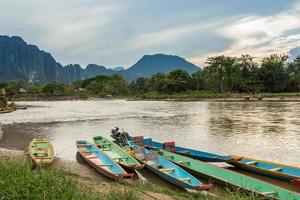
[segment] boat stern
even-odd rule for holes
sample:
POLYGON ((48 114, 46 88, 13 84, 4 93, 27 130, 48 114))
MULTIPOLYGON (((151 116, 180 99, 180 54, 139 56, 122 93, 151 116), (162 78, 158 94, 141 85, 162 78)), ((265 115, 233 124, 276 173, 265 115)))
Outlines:
POLYGON ((214 185, 212 184, 203 184, 200 186, 196 187, 196 190, 200 191, 205 190, 207 191, 208 190, 214 185))
POLYGON ((134 175, 134 173, 130 173, 126 174, 122 174, 119 176, 121 180, 122 179, 129 179, 129 180, 133 179, 134 175))

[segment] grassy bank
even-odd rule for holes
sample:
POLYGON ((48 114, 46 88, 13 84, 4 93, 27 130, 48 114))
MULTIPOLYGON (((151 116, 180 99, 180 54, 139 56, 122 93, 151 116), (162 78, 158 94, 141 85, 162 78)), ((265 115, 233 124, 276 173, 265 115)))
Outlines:
POLYGON ((212 199, 216 200, 227 199, 239 200, 241 199, 248 200, 257 199, 257 196, 246 196, 237 191, 226 194, 226 199, 224 196, 220 197, 207 196, 202 194, 192 194, 178 190, 172 190, 153 185, 154 184, 141 184, 137 181, 116 183, 114 182, 106 183, 110 186, 103 186, 104 182, 98 182, 85 177, 81 177, 75 174, 72 174, 63 168, 53 166, 47 169, 43 169, 31 170, 31 163, 23 157, 0 157, 0 199, 12 200, 19 199, 27 200, 48 199, 92 200, 96 200, 100 199, 105 200, 126 200, 149 199, 178 199, 197 200, 212 199))
POLYGON ((261 93, 258 95, 253 95, 246 93, 217 93, 201 91, 199 92, 195 92, 191 91, 191 92, 178 93, 170 94, 162 94, 155 92, 146 93, 133 96, 131 97, 134 99, 157 100, 173 99, 176 100, 196 100, 217 99, 243 99, 243 97, 247 96, 251 96, 255 97, 259 96, 263 98, 299 98, 300 100, 300 93, 261 93))
MULTIPOLYGON (((193 91, 189 91, 189 92, 166 94, 156 92, 152 92, 137 94, 119 95, 113 96, 114 99, 118 99, 141 100, 181 100, 196 101, 200 100, 229 99, 238 99, 243 100, 245 96, 249 96, 255 98, 259 96, 264 99, 273 98, 278 98, 278 100, 283 99, 287 99, 295 98, 300 100, 300 93, 262 93, 258 94, 238 93, 216 93, 208 91, 201 91, 197 92, 193 91)), ((104 98, 104 95, 94 95, 90 94, 80 95, 64 95, 54 95, 50 96, 44 95, 22 95, 16 96, 10 100, 15 101, 46 101, 67 100, 86 100, 91 99, 104 98)))

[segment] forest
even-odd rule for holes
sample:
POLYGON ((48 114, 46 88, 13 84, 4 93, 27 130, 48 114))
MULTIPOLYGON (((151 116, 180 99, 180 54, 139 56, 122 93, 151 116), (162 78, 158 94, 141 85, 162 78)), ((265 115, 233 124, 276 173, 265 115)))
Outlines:
POLYGON ((208 92, 217 94, 232 93, 246 93, 250 94, 265 93, 295 93, 300 92, 300 56, 289 62, 287 56, 275 54, 264 58, 258 63, 251 55, 243 55, 239 57, 234 57, 222 55, 208 58, 205 67, 197 72, 192 74, 180 69, 175 70, 167 74, 157 73, 148 78, 141 77, 130 83, 126 82, 122 76, 116 74, 109 76, 99 76, 89 79, 76 81, 69 85, 58 83, 39 84, 31 83, 26 83, 22 81, 15 81, 7 83, 1 83, 0 88, 5 88, 7 96, 12 98, 20 96, 74 96, 87 97, 91 96, 98 97, 102 97, 106 95, 123 96, 131 96, 151 93, 156 95, 173 94, 191 92, 208 92))

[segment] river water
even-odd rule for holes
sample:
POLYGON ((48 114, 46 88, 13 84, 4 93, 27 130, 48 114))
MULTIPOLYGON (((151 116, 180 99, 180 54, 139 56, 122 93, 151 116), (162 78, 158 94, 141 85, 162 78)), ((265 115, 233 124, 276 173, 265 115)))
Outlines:
POLYGON ((91 100, 87 101, 53 101, 17 102, 29 106, 27 110, 20 110, 7 114, 0 115, 0 122, 5 125, 4 143, 0 146, 19 149, 25 148, 33 137, 42 136, 49 138, 53 143, 57 156, 63 159, 72 161, 76 160, 76 151, 75 140, 80 139, 86 139, 92 141, 92 137, 98 135, 109 137, 111 129, 116 126, 121 127, 132 135, 142 135, 158 141, 175 141, 177 145, 183 146, 219 154, 231 154, 242 155, 300 166, 300 103, 284 102, 188 102, 150 101, 102 100, 91 100))

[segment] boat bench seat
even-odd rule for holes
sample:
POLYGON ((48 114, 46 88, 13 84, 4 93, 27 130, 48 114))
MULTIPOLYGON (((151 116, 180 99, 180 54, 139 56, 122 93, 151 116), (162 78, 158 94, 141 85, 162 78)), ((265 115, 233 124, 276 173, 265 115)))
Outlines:
POLYGON ((178 153, 189 154, 191 152, 186 150, 180 150, 182 151, 177 151, 178 153))
POLYGON ((261 192, 261 194, 266 195, 271 195, 277 193, 275 191, 271 191, 269 192, 261 192))
POLYGON ((93 154, 88 151, 82 151, 80 152, 84 155, 90 155, 93 154))
POLYGON ((175 157, 171 155, 169 156, 167 155, 163 157, 174 159, 173 158, 175 157))
POLYGON ((163 168, 158 170, 165 172, 171 171, 175 171, 175 169, 173 168, 163 168))
POLYGON ((110 164, 100 164, 97 166, 102 166, 103 167, 107 166, 108 167, 112 167, 114 165, 110 164))
POLYGON ((87 147, 88 144, 77 144, 78 147, 87 147))
POLYGON ((191 178, 187 178, 189 177, 185 178, 181 178, 178 180, 182 181, 187 182, 191 180, 191 178))
POLYGON ((271 171, 279 171, 283 169, 279 167, 277 168, 268 169, 271 171))
POLYGON ((258 163, 257 161, 251 161, 244 164, 250 165, 258 163))
POLYGON ((92 156, 87 156, 88 160, 89 159, 99 158, 95 155, 90 155, 92 156))
POLYGON ((190 162, 188 161, 177 161, 177 163, 182 164, 186 164, 190 165, 190 162))
POLYGON ((113 158, 113 160, 118 160, 129 159, 129 157, 116 157, 118 158, 113 158))

